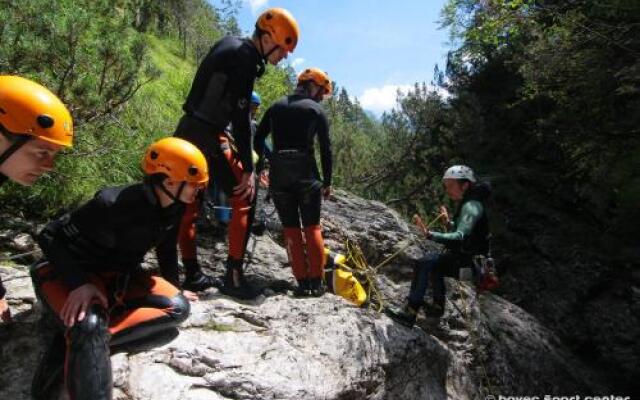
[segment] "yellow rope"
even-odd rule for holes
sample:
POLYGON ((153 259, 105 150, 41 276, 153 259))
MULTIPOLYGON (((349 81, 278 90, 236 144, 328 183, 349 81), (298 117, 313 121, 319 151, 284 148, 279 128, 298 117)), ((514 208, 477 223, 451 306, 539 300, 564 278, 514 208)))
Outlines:
MULTIPOLYGON (((416 242, 410 239, 409 242, 382 262, 372 268, 376 271, 386 264, 416 242)), ((436 218, 429 222, 424 229, 426 230, 439 220, 445 215, 440 213, 436 218)), ((421 219, 418 214, 414 214, 414 221, 418 224, 423 225, 421 219)))
MULTIPOLYGON (((376 266, 372 267, 367 261, 362 251, 358 245, 347 240, 345 244, 346 250, 346 265, 342 265, 345 269, 354 274, 362 280, 363 277, 366 282, 367 294, 367 298, 371 307, 378 312, 381 312, 384 307, 385 300, 382 295, 381 291, 378 287, 376 277, 379 269, 386 265, 392 260, 416 242, 410 238, 407 243, 376 266)), ((426 230, 443 217, 445 215, 441 214, 428 223, 426 230)), ((417 219, 421 218, 416 215, 417 219)))

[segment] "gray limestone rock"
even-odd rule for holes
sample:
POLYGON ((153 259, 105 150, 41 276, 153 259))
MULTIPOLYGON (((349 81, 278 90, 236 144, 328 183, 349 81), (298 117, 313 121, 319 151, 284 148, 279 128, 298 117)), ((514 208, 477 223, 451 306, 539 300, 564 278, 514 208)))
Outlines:
MULTIPOLYGON (((319 298, 295 299, 290 292, 294 283, 281 241, 277 215, 268 216, 269 233, 248 243, 251 261, 246 276, 266 293, 256 302, 239 302, 222 295, 215 288, 203 293, 199 302, 193 303, 191 315, 178 331, 161 334, 143 343, 125 346, 112 354, 115 400, 177 399, 210 400, 233 399, 475 399, 502 393, 521 394, 530 393, 553 394, 582 393, 600 389, 598 376, 572 357, 552 332, 520 308, 495 295, 485 294, 478 296, 468 284, 450 280, 446 314, 440 321, 420 317, 416 327, 407 328, 372 310, 356 307, 331 293, 319 298)), ((410 242, 409 247, 388 263, 376 279, 388 303, 400 304, 408 290, 408 281, 413 263, 424 254, 437 250, 437 245, 421 242, 415 232, 397 213, 380 203, 367 201, 339 190, 334 200, 324 204, 323 223, 327 246, 343 252, 346 239, 358 244, 374 266, 410 242)), ((42 317, 42 309, 36 301, 25 266, 3 265, 0 272, 5 281, 16 321, 10 326, 0 325, 0 399, 29 399, 30 380, 51 326, 42 317)), ((208 273, 221 275, 226 254, 224 239, 204 231, 199 238, 200 261, 208 273)), ((144 265, 152 269, 156 261, 150 256, 144 265)), ((67 398, 61 387, 59 399, 67 398)))

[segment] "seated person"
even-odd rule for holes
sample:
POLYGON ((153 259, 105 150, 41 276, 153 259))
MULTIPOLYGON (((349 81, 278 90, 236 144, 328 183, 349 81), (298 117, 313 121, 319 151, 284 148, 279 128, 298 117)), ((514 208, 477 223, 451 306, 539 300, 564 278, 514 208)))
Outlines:
POLYGON ((490 186, 485 183, 478 183, 471 168, 463 165, 457 165, 447 169, 443 177, 443 184, 448 197, 455 202, 457 207, 453 221, 449 221, 448 214, 445 207, 440 209, 446 220, 451 226, 451 231, 447 233, 424 230, 427 238, 445 245, 445 251, 439 254, 429 256, 417 262, 415 268, 407 303, 402 309, 387 309, 388 314, 397 321, 408 326, 413 326, 416 320, 419 309, 424 306, 425 315, 433 317, 443 316, 446 296, 445 276, 457 277, 460 268, 473 266, 473 256, 486 255, 489 251, 489 225, 484 203, 490 194, 490 186), (430 273, 433 279, 432 286, 432 304, 425 304, 423 299, 427 289, 430 273))

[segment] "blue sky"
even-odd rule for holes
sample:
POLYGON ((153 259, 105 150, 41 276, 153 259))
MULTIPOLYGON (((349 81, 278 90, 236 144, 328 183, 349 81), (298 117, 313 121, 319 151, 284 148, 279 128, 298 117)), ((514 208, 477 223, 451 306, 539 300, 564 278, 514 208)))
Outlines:
POLYGON ((310 66, 316 66, 326 71, 341 86, 346 87, 350 95, 357 97, 365 108, 378 114, 393 107, 397 88, 405 89, 417 82, 428 82, 432 80, 434 67, 436 63, 444 70, 447 49, 448 33, 438 29, 439 14, 446 0, 397 0, 393 1, 371 0, 242 0, 242 8, 238 17, 241 28, 246 34, 252 31, 256 16, 267 7, 282 7, 288 9, 300 23, 301 37, 297 48, 287 61, 298 71, 310 66))

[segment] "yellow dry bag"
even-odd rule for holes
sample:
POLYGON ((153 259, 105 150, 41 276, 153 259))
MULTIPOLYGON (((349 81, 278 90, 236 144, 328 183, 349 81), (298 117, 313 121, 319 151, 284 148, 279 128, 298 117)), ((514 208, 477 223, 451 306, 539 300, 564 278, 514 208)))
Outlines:
POLYGON ((325 248, 326 261, 325 270, 325 281, 327 286, 331 292, 344 298, 350 302, 358 306, 362 306, 367 300, 367 295, 365 290, 346 264, 346 258, 344 255, 332 252, 325 248))

